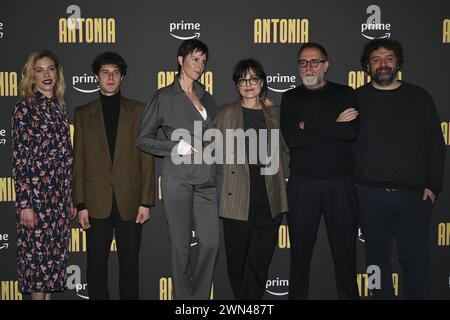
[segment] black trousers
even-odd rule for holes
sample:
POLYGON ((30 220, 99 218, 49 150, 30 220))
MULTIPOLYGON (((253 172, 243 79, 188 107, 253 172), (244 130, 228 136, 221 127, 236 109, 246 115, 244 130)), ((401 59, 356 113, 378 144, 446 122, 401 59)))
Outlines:
POLYGON ((388 191, 387 189, 358 185, 357 191, 362 230, 365 241, 366 264, 380 267, 381 287, 371 290, 372 296, 376 299, 392 299, 394 295, 392 277, 391 256, 394 237, 396 241, 402 271, 401 278, 403 279, 401 287, 404 299, 424 299, 429 298, 431 278, 430 253, 430 224, 432 205, 430 198, 424 201, 422 192, 410 191, 388 191))
POLYGON ((311 258, 316 239, 322 213, 323 212, 329 242, 334 263, 337 291, 339 299, 359 299, 356 275, 356 248, 357 226, 357 205, 353 180, 351 176, 331 179, 317 179, 295 176, 290 176, 287 187, 289 206, 289 212, 287 216, 291 246, 291 259, 289 285, 289 299, 306 299, 308 294, 311 258))
POLYGON ((239 300, 249 299, 254 300, 262 299, 264 293, 270 265, 277 240, 278 229, 282 219, 282 213, 275 218, 272 218, 270 206, 268 198, 264 176, 260 176, 260 168, 256 166, 249 166, 250 170, 250 200, 248 221, 242 221, 223 218, 224 239, 227 259, 228 276, 235 298, 239 300))
POLYGON ((117 249, 119 264, 119 292, 121 300, 135 300, 139 299, 139 252, 142 230, 142 224, 136 224, 134 220, 128 221, 124 221, 121 219, 114 194, 111 213, 109 217, 105 219, 99 219, 89 218, 91 226, 87 231, 86 235, 87 241, 87 279, 89 298, 92 300, 110 300, 108 284, 108 259, 114 231, 117 249))

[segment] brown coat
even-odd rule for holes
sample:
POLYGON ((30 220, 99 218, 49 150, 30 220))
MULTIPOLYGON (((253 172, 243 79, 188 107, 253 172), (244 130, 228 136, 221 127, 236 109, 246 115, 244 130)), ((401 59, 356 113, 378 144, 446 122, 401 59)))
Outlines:
MULTIPOLYGON (((250 177, 248 163, 246 158, 245 164, 218 164, 216 168, 216 172, 219 206, 219 215, 222 217, 244 221, 248 220, 250 200, 250 177)), ((272 218, 288 210, 288 206, 281 154, 281 150, 277 150, 280 154, 280 164, 278 172, 273 175, 265 175, 266 188, 271 210, 272 218)), ((244 129, 244 123, 242 109, 240 102, 235 102, 218 108, 215 123, 216 128, 222 132, 224 137, 223 143, 224 147, 224 159, 226 154, 225 147, 227 143, 225 132, 226 129, 244 129)), ((275 106, 264 110, 264 114, 268 131, 280 128, 279 107, 275 106)), ((280 131, 280 146, 287 151, 284 141, 280 131)), ((270 143, 270 135, 267 142, 270 143)))
POLYGON ((89 213, 90 217, 98 219, 107 218, 111 213, 113 189, 121 217, 125 222, 136 218, 139 204, 154 205, 154 157, 141 152, 135 147, 135 140, 137 136, 144 108, 143 103, 122 97, 122 103, 118 123, 114 159, 111 161, 105 128, 101 103, 99 99, 80 107, 75 110, 74 156, 74 204, 84 203, 89 213))

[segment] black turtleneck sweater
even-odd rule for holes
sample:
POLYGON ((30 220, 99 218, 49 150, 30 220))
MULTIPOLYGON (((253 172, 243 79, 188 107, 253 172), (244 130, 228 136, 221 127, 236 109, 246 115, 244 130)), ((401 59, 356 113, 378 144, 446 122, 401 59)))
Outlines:
POLYGON ((361 184, 378 187, 390 187, 423 192, 424 188, 428 188, 436 194, 442 191, 446 148, 442 132, 440 119, 433 100, 429 93, 422 88, 403 81, 397 89, 389 90, 378 90, 370 83, 356 90, 356 95, 360 110, 361 126, 358 137, 354 146, 355 174, 357 182, 361 184))
POLYGON ((350 107, 357 108, 356 98, 352 88, 327 81, 325 85, 319 89, 311 90, 302 85, 283 94, 281 105, 281 129, 290 151, 290 175, 322 179, 333 178, 352 175, 353 170, 352 155, 352 143, 357 135, 359 124, 359 118, 349 122, 336 122, 337 118, 342 111, 350 107), (299 128, 300 120, 305 122, 304 130, 299 128))
POLYGON ((121 95, 120 91, 111 96, 107 96, 100 93, 100 98, 101 102, 105 128, 111 159, 113 162, 114 157, 116 138, 117 134, 118 122, 120 113, 121 101, 121 95))

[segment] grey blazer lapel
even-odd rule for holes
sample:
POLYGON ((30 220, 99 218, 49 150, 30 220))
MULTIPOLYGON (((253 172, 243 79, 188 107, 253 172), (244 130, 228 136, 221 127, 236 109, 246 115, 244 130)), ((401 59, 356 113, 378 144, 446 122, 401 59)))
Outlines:
MULTIPOLYGON (((203 118, 198 110, 192 102, 183 91, 177 76, 174 80, 173 84, 174 92, 175 97, 177 98, 173 100, 178 102, 175 106, 175 112, 179 110, 176 109, 179 108, 180 113, 175 114, 175 116, 181 116, 188 123, 192 123, 192 125, 194 121, 202 121, 202 127, 207 127, 207 122, 203 118)), ((203 87, 199 85, 195 80, 193 84, 193 89, 199 99, 203 104, 202 100, 204 95, 204 91, 203 87)), ((208 123, 212 120, 207 118, 208 123)))

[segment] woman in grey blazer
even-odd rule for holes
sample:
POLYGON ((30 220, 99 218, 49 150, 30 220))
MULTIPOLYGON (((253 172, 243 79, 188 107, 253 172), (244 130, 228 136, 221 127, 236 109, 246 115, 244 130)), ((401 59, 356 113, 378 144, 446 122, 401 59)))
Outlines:
MULTIPOLYGON (((259 62, 251 59, 241 61, 235 66, 233 80, 241 97, 239 101, 218 108, 216 118, 216 126, 224 135, 224 150, 235 145, 234 138, 224 133, 230 129, 234 129, 236 133, 243 129, 247 137, 252 136, 251 131, 254 130, 253 138, 238 139, 236 157, 232 164, 228 161, 224 164, 217 164, 217 183, 219 202, 219 214, 223 219, 223 227, 229 280, 236 299, 261 299, 264 293, 269 268, 277 239, 278 229, 282 219, 282 213, 288 210, 282 162, 280 158, 280 148, 283 142, 279 129, 279 107, 261 108, 260 95, 266 87, 266 78, 263 68, 259 62), (245 155, 239 155, 239 144, 245 155), (262 138, 266 134, 267 141, 262 138)), ((229 150, 225 150, 223 154, 231 154, 229 150)))
POLYGON ((210 297, 211 285, 219 248, 219 222, 217 208, 215 173, 214 165, 206 164, 201 157, 202 141, 202 133, 211 125, 216 106, 212 97, 197 81, 203 73, 208 57, 208 47, 202 42, 195 39, 183 41, 179 48, 177 56, 178 68, 178 75, 172 84, 157 91, 145 109, 136 145, 142 151, 158 156, 164 157, 162 171, 161 170, 163 204, 169 231, 171 246, 171 261, 170 266, 173 285, 173 299, 206 299, 210 297), (193 229, 198 242, 196 260, 191 259, 190 247, 193 229), (158 128, 162 132, 157 135, 158 128))

